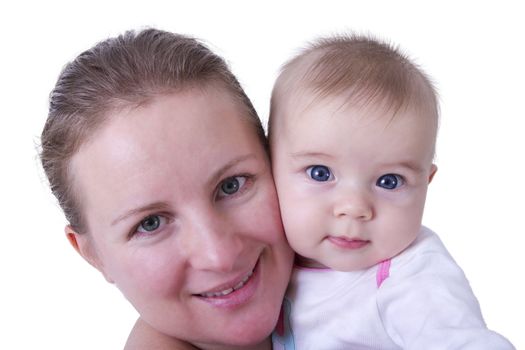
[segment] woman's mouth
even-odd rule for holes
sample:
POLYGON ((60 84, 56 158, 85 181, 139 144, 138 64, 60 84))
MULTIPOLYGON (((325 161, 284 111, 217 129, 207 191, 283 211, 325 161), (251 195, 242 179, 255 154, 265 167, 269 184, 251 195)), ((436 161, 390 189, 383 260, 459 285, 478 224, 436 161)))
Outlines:
POLYGON ((216 292, 212 292, 200 293, 199 296, 206 297, 218 297, 225 296, 243 287, 253 274, 253 271, 250 271, 246 276, 241 279, 237 284, 232 287, 216 292))
POLYGON ((217 307, 226 308, 232 308, 243 305, 247 302, 254 296, 258 289, 260 281, 260 265, 258 261, 253 269, 237 279, 214 288, 206 292, 195 294, 194 295, 203 301, 217 307))

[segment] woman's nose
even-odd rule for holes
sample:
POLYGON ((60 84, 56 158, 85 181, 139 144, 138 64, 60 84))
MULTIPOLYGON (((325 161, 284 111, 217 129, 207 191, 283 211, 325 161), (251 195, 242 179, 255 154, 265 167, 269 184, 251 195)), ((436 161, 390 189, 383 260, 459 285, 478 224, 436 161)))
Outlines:
POLYGON ((364 191, 352 190, 346 190, 339 193, 333 205, 333 215, 338 218, 351 218, 357 220, 366 221, 371 220, 374 214, 372 204, 367 195, 364 191))
POLYGON ((188 231, 185 236, 189 243, 184 245, 188 247, 186 254, 189 262, 194 269, 222 272, 228 272, 234 269, 242 251, 243 247, 242 238, 233 226, 227 219, 216 213, 204 212, 197 217, 195 216, 187 223, 188 231))

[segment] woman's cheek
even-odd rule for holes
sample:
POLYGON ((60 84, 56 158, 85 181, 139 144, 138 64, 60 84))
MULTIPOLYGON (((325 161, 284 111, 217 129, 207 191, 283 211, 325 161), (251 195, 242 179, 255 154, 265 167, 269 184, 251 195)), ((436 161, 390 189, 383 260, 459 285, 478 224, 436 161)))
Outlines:
POLYGON ((283 240, 284 235, 283 231, 278 199, 276 190, 271 179, 259 183, 258 192, 247 204, 243 206, 242 213, 238 218, 242 221, 242 225, 245 227, 244 232, 253 232, 261 235, 261 240, 271 243, 278 243, 283 240))
POLYGON ((168 296, 174 293, 179 289, 176 287, 182 285, 182 279, 184 275, 182 272, 182 265, 176 257, 177 253, 175 249, 168 249, 168 247, 159 246, 154 249, 151 247, 136 248, 132 255, 125 258, 120 261, 119 278, 115 281, 117 285, 126 296, 136 294, 162 296, 168 296))

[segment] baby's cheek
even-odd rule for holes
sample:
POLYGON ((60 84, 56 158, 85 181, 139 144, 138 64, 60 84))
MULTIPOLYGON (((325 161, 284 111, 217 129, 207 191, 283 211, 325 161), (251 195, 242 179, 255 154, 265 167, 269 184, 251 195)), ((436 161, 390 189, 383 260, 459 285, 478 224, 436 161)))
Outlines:
POLYGON ((392 215, 388 221, 385 221, 383 226, 380 231, 382 236, 382 242, 385 251, 389 256, 397 255, 415 240, 419 231, 421 225, 420 220, 417 220, 417 216, 408 215, 403 215, 400 213, 397 215, 392 215))
POLYGON ((282 209, 282 217, 284 229, 287 237, 289 241, 298 240, 302 235, 307 234, 306 229, 311 226, 311 216, 307 205, 304 205, 304 203, 296 202, 295 201, 284 205, 282 209))

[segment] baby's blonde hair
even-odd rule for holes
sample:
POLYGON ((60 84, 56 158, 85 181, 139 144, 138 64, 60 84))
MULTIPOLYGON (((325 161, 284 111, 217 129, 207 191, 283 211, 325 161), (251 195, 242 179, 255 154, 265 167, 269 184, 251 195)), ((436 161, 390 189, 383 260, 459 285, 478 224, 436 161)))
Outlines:
POLYGON ((330 96, 344 95, 347 102, 365 106, 371 103, 380 103, 382 107, 392 110, 393 115, 402 108, 414 107, 434 117, 437 125, 438 113, 438 100, 436 91, 429 77, 414 63, 396 47, 370 36, 350 34, 319 38, 284 65, 277 79, 272 93, 269 126, 269 137, 271 142, 277 111, 285 102, 297 93, 306 91, 313 93, 314 99, 323 99, 330 96))

